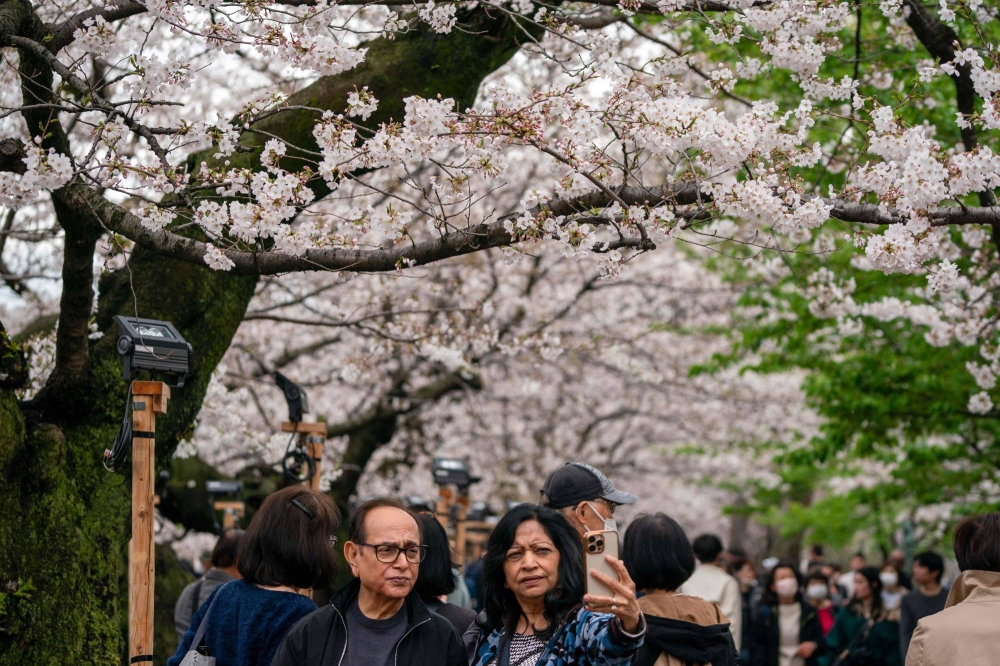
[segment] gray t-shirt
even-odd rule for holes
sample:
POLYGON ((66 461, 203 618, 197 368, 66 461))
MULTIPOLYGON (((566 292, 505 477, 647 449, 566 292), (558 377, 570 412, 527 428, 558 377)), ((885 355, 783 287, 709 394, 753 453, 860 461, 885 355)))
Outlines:
POLYGON ((346 654, 342 666, 394 666, 396 645, 406 632, 407 611, 404 603, 396 615, 384 620, 376 620, 366 617, 360 609, 356 598, 347 610, 346 619, 348 640, 346 654))
POLYGON ((935 596, 926 595, 916 590, 903 597, 900 606, 900 639, 901 651, 904 661, 914 631, 920 619, 937 613, 943 610, 948 597, 949 592, 948 588, 944 588, 935 596))

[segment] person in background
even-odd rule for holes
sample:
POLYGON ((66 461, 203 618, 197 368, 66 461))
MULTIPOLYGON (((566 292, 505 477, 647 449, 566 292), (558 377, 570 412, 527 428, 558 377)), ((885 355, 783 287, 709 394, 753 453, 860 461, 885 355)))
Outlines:
POLYGON ((856 572, 867 565, 866 559, 863 553, 859 552, 851 557, 850 564, 850 571, 843 573, 837 582, 840 586, 844 588, 845 592, 845 599, 850 600, 854 595, 854 582, 856 572))
POLYGON ((240 542, 237 555, 237 566, 242 578, 217 587, 195 615, 176 652, 167 662, 167 666, 179 666, 189 651, 203 646, 191 644, 202 621, 208 615, 202 643, 207 647, 207 653, 224 666, 270 666, 280 643, 293 625, 317 608, 311 599, 300 594, 301 590, 326 586, 336 576, 335 533, 340 524, 339 512, 329 496, 297 484, 269 495, 254 516, 240 542))
POLYGON ((944 610, 948 595, 948 590, 942 587, 941 580, 944 569, 944 560, 939 554, 929 551, 920 552, 914 559, 912 579, 917 589, 903 597, 900 610, 900 634, 901 654, 905 660, 913 632, 921 619, 944 610))
MULTIPOLYGON (((762 595, 756 569, 752 561, 745 557, 739 557, 732 560, 730 566, 730 572, 736 579, 740 587, 741 601, 741 613, 743 622, 742 633, 744 637, 749 635, 752 630, 753 610, 759 603, 762 595)), ((741 664, 749 661, 749 640, 744 639, 740 648, 740 654, 741 664)))
POLYGON ((726 618, 716 605, 702 599, 681 594, 676 591, 695 569, 695 560, 690 542, 680 525, 662 512, 653 515, 642 514, 631 522, 622 541, 622 558, 636 588, 644 593, 638 603, 645 616, 648 628, 645 641, 632 666, 737 666, 739 662, 738 652, 726 618))
POLYGON ((881 595, 883 608, 887 612, 890 619, 898 620, 900 616, 900 608, 903 596, 909 592, 909 589, 900 584, 898 572, 895 567, 890 561, 885 562, 880 570, 879 576, 882 584, 882 590, 881 595))
POLYGON ((846 590, 839 582, 843 572, 841 566, 836 563, 828 563, 823 566, 821 570, 822 574, 829 582, 829 598, 833 605, 838 609, 844 605, 848 597, 846 590))
POLYGON ((886 560, 897 570, 899 584, 908 590, 912 590, 912 582, 906 568, 906 556, 903 551, 897 548, 891 551, 886 560))
POLYGON ((827 637, 827 645, 835 660, 842 659, 844 664, 871 664, 875 666, 902 666, 899 648, 899 633, 898 622, 889 619, 882 605, 882 585, 877 568, 866 566, 855 572, 854 595, 848 605, 838 612, 834 625, 827 637))
POLYGON ((577 462, 569 462, 551 473, 544 483, 540 493, 540 504, 560 512, 581 536, 581 544, 586 531, 617 530, 614 514, 617 506, 634 504, 638 498, 631 494, 617 490, 603 473, 588 464, 577 462))
POLYGON ((470 666, 625 666, 631 663, 646 634, 646 623, 636 598, 635 587, 622 561, 605 556, 606 560, 618 574, 617 580, 593 570, 588 574, 614 590, 612 597, 585 595, 585 567, 579 534, 561 513, 543 506, 520 503, 501 518, 490 534, 486 547, 484 589, 485 611, 464 636, 470 666))
POLYGON ((730 622, 730 628, 737 646, 741 646, 742 612, 742 598, 739 585, 735 578, 718 566, 723 549, 722 541, 714 534, 703 534, 693 541, 693 550, 699 564, 691 576, 680 589, 680 593, 701 598, 718 605, 720 609, 730 622))
POLYGON ((824 638, 816 609, 803 599, 801 592, 800 575, 792 563, 782 561, 773 568, 767 582, 762 601, 753 620, 753 631, 750 637, 750 666, 817 666, 819 657, 825 650, 824 638))
POLYGON ((431 514, 424 513, 416 515, 424 546, 428 546, 426 556, 420 564, 416 584, 414 589, 429 611, 436 613, 450 622, 460 636, 466 631, 475 620, 477 614, 474 610, 440 600, 444 596, 452 592, 455 587, 451 559, 451 550, 446 532, 438 520, 431 514))
POLYGON ((271 666, 467 666, 466 656, 458 635, 449 620, 429 611, 414 589, 420 567, 428 548, 422 544, 417 518, 397 499, 390 497, 374 497, 361 502, 352 510, 349 522, 349 540, 344 545, 344 555, 355 578, 336 593, 330 603, 298 622, 288 633, 278 650, 271 666))
POLYGON ((230 529, 225 531, 216 543, 210 555, 210 566, 203 576, 183 589, 175 605, 174 613, 175 628, 180 642, 189 627, 194 615, 218 586, 241 577, 237 565, 237 555, 239 544, 244 532, 238 529, 230 529))
POLYGON ((821 544, 815 543, 809 547, 806 553, 805 561, 803 562, 801 571, 803 575, 808 575, 814 567, 821 567, 824 563, 824 549, 821 544))
POLYGON ((961 573, 953 582, 944 611, 920 619, 912 638, 906 658, 906 666, 977 666, 981 664, 997 664, 1000 653, 1000 535, 1000 513, 990 513, 967 518, 956 526, 953 538, 954 553, 961 573))
POLYGON ((482 596, 483 576, 483 560, 485 556, 485 552, 481 556, 465 568, 465 581, 470 593, 472 603, 472 607, 477 613, 483 610, 482 596))
MULTIPOLYGON (((820 572, 815 572, 806 577, 805 588, 805 598, 816 610, 824 639, 822 646, 826 648, 825 640, 832 628, 837 614, 842 604, 833 601, 833 597, 836 593, 837 586, 820 572)), ((817 666, 830 666, 833 656, 827 651, 817 657, 817 666)))

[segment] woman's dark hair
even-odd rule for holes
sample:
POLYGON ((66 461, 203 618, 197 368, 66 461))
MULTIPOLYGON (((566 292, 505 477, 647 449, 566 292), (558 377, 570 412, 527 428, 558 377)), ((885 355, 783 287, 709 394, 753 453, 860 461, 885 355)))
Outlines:
POLYGON ((764 592, 763 603, 770 606, 779 606, 778 594, 772 588, 776 581, 776 574, 779 569, 787 569, 791 570, 798 584, 799 589, 796 593, 795 598, 796 601, 801 601, 802 595, 803 580, 801 575, 793 563, 783 560, 777 563, 769 572, 766 581, 764 592))
MULTIPOLYGON (((879 568, 872 566, 866 566, 854 572, 863 576, 867 581, 871 589, 871 618, 881 619, 883 613, 883 607, 881 595, 883 587, 879 576, 880 572, 879 568)), ((863 603, 856 595, 856 590, 855 595, 848 604, 848 608, 856 615, 863 615, 864 608, 863 603)))
POLYGON ((503 627, 510 632, 514 631, 522 613, 514 593, 506 585, 504 566, 507 554, 514 541, 516 531, 522 523, 532 520, 537 521, 547 533, 560 555, 557 586, 546 594, 544 616, 549 625, 545 633, 535 632, 540 639, 547 641, 558 628, 565 614, 582 602, 584 590, 582 542, 578 533, 560 513, 546 507, 530 504, 520 504, 503 516, 493 529, 487 542, 483 565, 483 603, 486 614, 486 625, 481 627, 486 633, 503 627))
POLYGON ((695 556, 687 536, 679 524, 664 513, 638 515, 627 528, 622 545, 622 558, 628 571, 638 590, 659 590, 674 591, 690 577, 695 567, 695 556))
POLYGON ((735 576, 743 567, 749 564, 753 567, 753 563, 747 556, 737 556, 728 561, 727 569, 730 574, 735 576))
POLYGON ((1000 513, 994 512, 966 518, 957 525, 954 532, 953 545, 957 562, 961 571, 978 570, 1000 572, 1000 513))
POLYGON ((217 542, 211 553, 211 565, 216 568, 229 568, 237 563, 238 555, 238 550, 244 531, 240 529, 232 529, 225 530, 217 542))
POLYGON ((917 563, 931 571, 936 573, 936 582, 940 585, 943 574, 945 565, 942 557, 938 554, 932 551, 924 551, 914 556, 914 562, 917 563))
POLYGON ((433 515, 424 513, 415 516, 421 533, 422 544, 428 546, 425 558, 420 564, 418 575, 414 588, 420 598, 425 601, 436 600, 439 596, 449 594, 455 590, 456 582, 452 567, 450 545, 445 530, 433 515))
POLYGON ((268 496, 254 516, 241 540, 238 552, 238 571, 248 583, 269 586, 288 586, 302 589, 326 587, 335 577, 337 572, 335 549, 329 545, 329 539, 340 525, 340 514, 329 495, 297 485, 285 488, 268 496))

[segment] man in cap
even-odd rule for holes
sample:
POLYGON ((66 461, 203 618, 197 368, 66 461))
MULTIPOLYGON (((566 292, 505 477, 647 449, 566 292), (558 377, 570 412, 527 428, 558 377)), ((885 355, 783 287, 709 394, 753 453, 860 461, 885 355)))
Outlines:
POLYGON ((634 504, 638 498, 631 494, 616 490, 604 474, 588 464, 576 462, 566 464, 549 475, 542 488, 540 503, 561 512, 576 529, 582 538, 586 531, 609 530, 616 530, 614 515, 617 505, 634 504))

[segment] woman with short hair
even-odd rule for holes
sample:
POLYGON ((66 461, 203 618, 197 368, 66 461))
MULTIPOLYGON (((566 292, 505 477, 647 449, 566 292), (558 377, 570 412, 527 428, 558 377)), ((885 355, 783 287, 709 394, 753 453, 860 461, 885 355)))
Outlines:
POLYGON ((218 587, 196 613, 176 652, 167 662, 168 666, 178 666, 190 650, 200 649, 226 666, 269 666, 280 643, 293 624, 317 608, 311 599, 298 593, 302 590, 326 586, 336 576, 335 533, 340 524, 340 513, 328 495, 297 485, 269 494, 254 516, 239 545, 237 565, 242 578, 218 587), (195 635, 208 614, 200 645, 192 645, 195 635))
POLYGON ((447 535, 442 525, 432 513, 418 513, 416 517, 421 534, 422 544, 427 546, 426 555, 420 565, 414 589, 429 610, 447 619, 461 636, 475 621, 477 613, 473 610, 443 601, 440 597, 445 597, 455 589, 457 584, 452 565, 451 550, 447 535))
POLYGON ((607 561, 618 573, 617 580, 592 570, 590 574, 615 592, 612 597, 584 595, 584 564, 580 536, 559 512, 542 506, 522 504, 512 509, 495 526, 487 542, 484 563, 484 617, 466 632, 465 638, 472 666, 623 666, 630 663, 645 634, 645 623, 635 595, 635 587, 621 561, 606 556, 607 561))
POLYGON ((677 589, 690 577, 695 567, 695 559, 691 544, 682 528, 671 518, 662 513, 640 515, 629 525, 623 540, 622 555, 626 568, 636 587, 644 594, 638 601, 648 624, 646 639, 634 662, 634 666, 682 666, 708 664, 715 666, 735 666, 740 662, 728 620, 717 605, 702 599, 678 593, 677 589))

